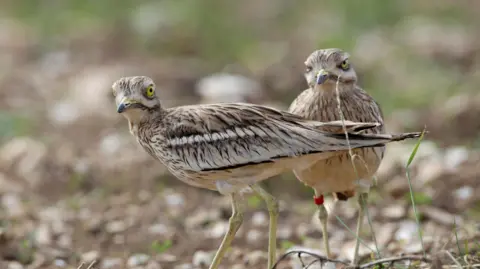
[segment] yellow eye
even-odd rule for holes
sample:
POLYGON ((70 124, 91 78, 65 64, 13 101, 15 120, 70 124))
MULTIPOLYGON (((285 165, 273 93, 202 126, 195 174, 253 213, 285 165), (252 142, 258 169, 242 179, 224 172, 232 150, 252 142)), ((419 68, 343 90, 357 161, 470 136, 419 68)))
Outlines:
POLYGON ((350 68, 350 64, 349 64, 348 60, 344 60, 340 65, 340 68, 345 71, 349 69, 350 68))
POLYGON ((153 98, 155 94, 155 92, 153 88, 153 86, 148 86, 145 91, 146 96, 149 98, 153 98))

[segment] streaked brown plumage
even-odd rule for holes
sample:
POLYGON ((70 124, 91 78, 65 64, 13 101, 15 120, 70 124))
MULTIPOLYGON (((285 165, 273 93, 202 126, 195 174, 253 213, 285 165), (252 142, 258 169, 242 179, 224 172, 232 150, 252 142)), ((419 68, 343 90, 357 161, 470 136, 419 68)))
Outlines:
MULTIPOLYGON (((119 78, 112 86, 117 105, 117 111, 127 118, 131 132, 143 148, 153 157, 161 161, 173 175, 184 182, 193 186, 214 190, 231 197, 233 210, 229 228, 210 268, 217 268, 226 250, 230 244, 243 219, 244 205, 238 192, 243 188, 250 187, 265 200, 270 213, 269 252, 268 265, 272 266, 275 255, 276 242, 275 236, 278 207, 277 200, 255 183, 283 172, 299 167, 307 167, 318 160, 332 157, 337 150, 346 150, 349 146, 343 133, 337 134, 326 132, 322 129, 333 128, 337 133, 342 127, 342 122, 325 123, 307 120, 292 114, 263 106, 238 103, 184 106, 164 109, 155 95, 155 85, 152 79, 143 76, 119 78)), ((347 122, 350 133, 350 146, 354 148, 378 146, 382 146, 386 143, 417 137, 418 133, 395 135, 382 135, 354 134, 360 130, 378 126, 378 123, 359 123, 347 122)))
MULTIPOLYGON (((327 121, 340 120, 339 103, 344 119, 357 122, 377 122, 381 124, 364 132, 379 134, 385 132, 382 112, 376 101, 365 91, 357 85, 357 77, 354 69, 349 64, 349 53, 333 48, 314 51, 305 61, 306 69, 305 77, 310 87, 302 92, 291 104, 289 112, 302 116, 310 120, 327 121), (337 93, 337 80, 338 82, 338 96, 337 93)), ((354 149, 352 153, 362 158, 355 158, 355 170, 348 151, 337 152, 334 157, 324 160, 320 160, 314 165, 306 169, 293 170, 298 179, 314 189, 317 197, 327 193, 332 193, 338 200, 346 200, 354 195, 358 187, 357 180, 361 179, 366 186, 362 192, 368 191, 370 182, 378 168, 384 155, 385 147, 354 149)), ((322 227, 324 235, 324 240, 328 240, 326 229, 326 212, 323 205, 320 205, 322 227)), ((331 256, 327 241, 325 245, 327 256, 331 256)), ((357 262, 357 251, 356 249, 353 263, 357 262)), ((359 216, 360 221, 364 216, 359 216)))

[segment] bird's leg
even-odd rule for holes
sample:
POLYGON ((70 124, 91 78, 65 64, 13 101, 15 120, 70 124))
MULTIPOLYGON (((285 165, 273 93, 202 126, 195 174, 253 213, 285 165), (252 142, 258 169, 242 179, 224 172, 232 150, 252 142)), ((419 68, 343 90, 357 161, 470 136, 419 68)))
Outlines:
POLYGON ((332 258, 331 252, 330 251, 328 235, 327 227, 328 217, 328 213, 325 207, 324 202, 324 196, 322 195, 318 195, 315 191, 314 201, 317 206, 318 206, 319 212, 319 218, 321 226, 324 246, 326 252, 327 258, 332 258))
POLYGON ((368 198, 368 192, 360 192, 358 197, 359 209, 358 219, 357 222, 356 241, 353 260, 351 264, 356 265, 358 264, 358 255, 360 243, 360 234, 362 229, 364 216, 365 212, 365 208, 368 198))
POLYGON ((277 220, 279 212, 279 207, 277 199, 257 184, 255 184, 250 187, 259 195, 260 195, 265 202, 267 206, 269 213, 270 222, 269 227, 269 237, 268 258, 268 269, 272 269, 276 256, 276 242, 277 220))
POLYGON ((226 233, 220 246, 216 253, 212 263, 208 269, 217 269, 221 261, 235 236, 236 233, 240 227, 243 221, 243 217, 245 210, 245 204, 243 198, 237 193, 231 193, 232 205, 232 214, 229 220, 229 225, 227 233, 226 233))

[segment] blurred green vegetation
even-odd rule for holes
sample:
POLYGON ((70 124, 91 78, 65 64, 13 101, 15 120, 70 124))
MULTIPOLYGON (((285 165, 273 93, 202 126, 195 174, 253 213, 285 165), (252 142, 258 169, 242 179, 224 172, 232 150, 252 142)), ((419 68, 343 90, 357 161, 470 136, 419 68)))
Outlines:
MULTIPOLYGON (((386 70, 378 71, 389 67, 381 64, 361 71, 362 84, 382 105, 387 115, 395 109, 425 106, 432 102, 432 94, 437 98, 444 98, 465 88, 455 83, 461 74, 453 64, 441 64, 433 60, 420 57, 401 44, 400 40, 395 40, 398 25, 410 17, 421 16, 442 25, 461 25, 472 27, 479 24, 478 13, 466 2, 459 4, 448 1, 394 1, 374 0, 352 1, 348 0, 322 1, 307 0, 299 1, 266 1, 261 4, 254 1, 212 0, 186 0, 182 1, 166 0, 157 1, 139 0, 107 0, 103 1, 83 0, 51 0, 45 1, 26 0, 22 1, 6 1, 2 6, 2 15, 16 18, 33 27, 40 37, 42 50, 52 50, 67 36, 73 33, 102 28, 119 27, 124 31, 130 51, 142 51, 158 57, 165 55, 171 56, 194 57, 204 60, 213 70, 222 68, 229 63, 236 62, 245 64, 258 55, 261 42, 288 40, 296 34, 301 27, 305 27, 305 21, 312 21, 310 26, 318 36, 315 48, 339 47, 351 52, 360 37, 367 33, 377 30, 386 30, 393 43, 398 42, 395 50, 396 58, 405 60, 404 66, 412 76, 422 76, 424 82, 412 79, 413 83, 405 82, 404 89, 385 93, 385 88, 389 87, 389 78, 382 78, 386 70), (318 14, 319 19, 327 15, 331 17, 333 26, 310 19, 318 14), (325 31, 325 27, 335 27, 337 31, 325 31)), ((287 103, 292 100, 280 100, 287 103)))

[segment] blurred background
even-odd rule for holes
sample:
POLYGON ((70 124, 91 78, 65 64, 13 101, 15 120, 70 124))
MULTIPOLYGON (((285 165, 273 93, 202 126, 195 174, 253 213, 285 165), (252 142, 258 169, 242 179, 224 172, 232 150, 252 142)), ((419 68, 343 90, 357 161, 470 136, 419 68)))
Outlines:
MULTIPOLYGON (((480 53, 480 2, 443 0, 407 1, 364 0, 360 1, 212 0, 101 0, 28 0, 16 1, 2 0, 0 12, 0 262, 2 268, 76 268, 82 262, 98 261, 96 268, 200 268, 209 263, 226 229, 230 211, 229 200, 216 193, 192 188, 178 181, 139 147, 129 133, 126 120, 116 113, 110 85, 121 76, 148 75, 156 81, 158 94, 166 107, 188 104, 239 101, 262 104, 284 109, 307 86, 303 76, 305 59, 315 49, 335 47, 348 51, 362 86, 379 102, 384 111, 389 132, 420 131, 426 126, 429 131, 410 168, 413 187, 427 253, 435 253, 442 249, 469 251, 479 248, 480 212, 480 119, 480 53)), ((411 202, 405 166, 416 141, 389 144, 369 201, 369 211, 381 253, 386 257, 402 253, 421 253, 411 202)), ((279 253, 298 245, 323 251, 312 191, 301 184, 289 172, 263 183, 281 202, 278 236, 279 253)), ((268 216, 263 202, 255 196, 249 196, 245 221, 222 268, 264 268, 266 261, 268 216)), ((338 216, 354 231, 357 207, 354 201, 334 203, 327 199, 331 215, 329 227, 332 250, 341 258, 351 258, 355 237, 333 217, 338 216)), ((372 247, 370 227, 366 225, 361 237, 372 247)), ((372 251, 362 246, 361 252, 367 259, 372 251)))

